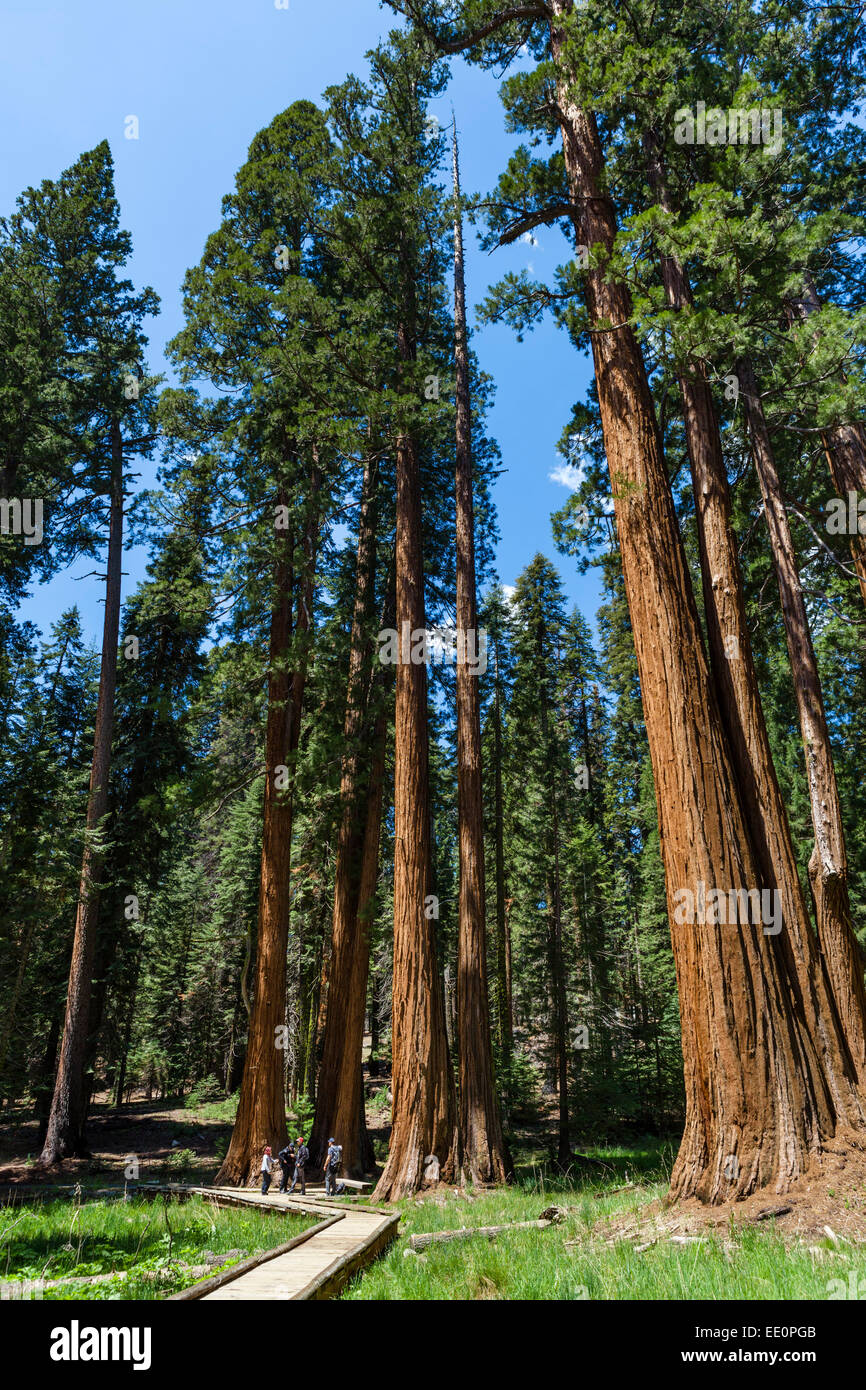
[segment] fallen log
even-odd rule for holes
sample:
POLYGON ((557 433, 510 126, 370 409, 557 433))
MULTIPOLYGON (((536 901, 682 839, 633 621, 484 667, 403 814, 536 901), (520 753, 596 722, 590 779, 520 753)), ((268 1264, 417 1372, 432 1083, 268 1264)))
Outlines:
POLYGON ((539 1229, 544 1230, 558 1224, 550 1220, 540 1219, 534 1221, 518 1222, 495 1226, 463 1228, 438 1232, 412 1235, 409 1239, 411 1249, 415 1251, 422 1250, 432 1244, 463 1240, 479 1237, 484 1237, 491 1240, 502 1234, 517 1230, 539 1229))
POLYGON ((772 1207, 761 1210, 754 1218, 755 1222, 763 1221, 772 1218, 788 1214, 794 1209, 789 1205, 781 1205, 783 1206, 772 1207))

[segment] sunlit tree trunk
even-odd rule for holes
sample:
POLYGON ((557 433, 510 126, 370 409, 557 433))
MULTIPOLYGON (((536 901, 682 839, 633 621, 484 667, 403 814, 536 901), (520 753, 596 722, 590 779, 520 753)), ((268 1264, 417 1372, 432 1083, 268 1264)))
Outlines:
POLYGON ((853 931, 848 886, 847 860, 841 808, 817 662, 789 524, 771 440, 752 363, 746 358, 739 360, 737 369, 754 461, 759 479, 781 600, 782 612, 805 756, 814 842, 809 871, 815 903, 820 947, 848 1043, 861 1083, 866 1082, 866 996, 862 956, 853 931))
MULTIPOLYGON (((687 1109, 685 1131, 672 1176, 672 1193, 717 1203, 770 1185, 781 1191, 803 1173, 834 1129, 836 1117, 813 1038, 790 1006, 795 987, 787 949, 765 933, 761 922, 721 927, 696 910, 690 923, 676 921, 688 891, 697 904, 702 884, 724 893, 762 888, 760 864, 750 836, 709 673, 644 364, 629 321, 632 309, 627 289, 599 266, 588 269, 585 279, 595 374, 654 777, 680 1001, 687 1109)), ((615 211, 604 181, 604 162, 596 121, 571 98, 565 40, 559 20, 573 9, 565 0, 552 0, 551 44, 566 165, 579 244, 612 252, 616 231, 615 211)))
POLYGON ((454 233, 456 403, 456 601, 458 656, 456 674, 458 782, 459 889, 457 1013, 458 1017, 460 1116, 464 1168, 474 1183, 504 1182, 510 1166, 503 1135, 494 1079, 487 977, 483 797, 478 673, 468 664, 469 640, 478 651, 472 467, 471 408, 457 137, 455 129, 453 145, 453 176, 456 207, 454 233))
MULTIPOLYGON (((303 545, 303 566, 294 610, 295 572, 292 530, 286 536, 277 531, 277 554, 274 569, 274 604, 271 618, 266 735, 266 779, 254 988, 247 1046, 237 1114, 228 1151, 215 1181, 221 1185, 242 1185, 256 1182, 264 1146, 277 1150, 286 1142, 283 1053, 286 1043, 286 979, 290 914, 294 768, 299 741, 307 663, 306 643, 311 631, 318 521, 316 500, 320 483, 318 467, 314 463, 303 545)), ((288 507, 288 496, 282 491, 277 499, 279 508, 288 507)))
POLYGON ((375 1193, 376 1200, 394 1200, 427 1185, 454 1180, 459 1170, 456 1102, 445 1028, 444 1005, 436 942, 435 921, 429 907, 431 875, 426 665, 410 659, 410 633, 425 630, 420 479, 414 441, 406 434, 397 442, 396 628, 401 647, 396 673, 394 803, 395 836, 392 1040, 393 1125, 388 1159, 375 1193))
MULTIPOLYGON (((362 880, 369 875, 368 853, 373 853, 377 870, 381 803, 381 770, 377 794, 373 787, 377 768, 370 768, 370 750, 363 746, 371 689, 371 637, 368 624, 373 610, 376 555, 376 493, 379 472, 375 457, 367 460, 363 480, 343 739, 345 748, 340 789, 342 812, 336 855, 332 945, 327 1016, 317 1091, 316 1117, 310 1144, 312 1164, 321 1166, 329 1137, 333 1134, 342 1146, 344 1171, 357 1177, 367 1170, 370 1151, 364 1116, 361 1064, 369 959, 369 925, 362 913, 362 880), (372 829, 369 816, 376 799, 379 805, 372 829), (367 846, 373 836, 374 848, 367 846)), ((384 754, 384 740, 378 740, 373 762, 381 764, 384 754)))
MULTIPOLYGON (((805 1024, 818 1042, 835 1106, 844 1114, 849 1101, 851 1061, 815 939, 799 874, 787 814, 778 783, 761 702, 748 625, 736 541, 731 522, 730 495, 717 416, 704 366, 698 361, 680 375, 686 440, 692 475, 711 670, 748 824, 761 864, 764 881, 780 891, 785 932, 782 946, 789 946, 798 983, 799 1007, 805 1024)), ((691 288, 680 260, 674 255, 662 255, 660 268, 669 308, 688 314, 693 304, 691 288)), ((670 212, 660 149, 652 135, 646 140, 650 184, 661 207, 670 212)))

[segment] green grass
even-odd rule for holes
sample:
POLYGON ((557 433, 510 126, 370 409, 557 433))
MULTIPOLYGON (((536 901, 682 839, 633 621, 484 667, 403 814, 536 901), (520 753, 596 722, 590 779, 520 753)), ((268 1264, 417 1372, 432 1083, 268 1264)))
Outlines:
POLYGON ((848 1281, 851 1269, 866 1284, 866 1251, 846 1247, 844 1258, 830 1256, 831 1241, 814 1241, 829 1254, 815 1258, 804 1245, 787 1247, 773 1229, 724 1230, 696 1244, 676 1245, 665 1239, 641 1254, 634 1253, 635 1238, 608 1245, 607 1216, 640 1215, 647 1205, 667 1190, 667 1153, 647 1147, 644 1151, 593 1150, 608 1166, 608 1172, 567 1182, 553 1178, 541 1167, 520 1171, 513 1187, 479 1194, 472 1200, 450 1193, 445 1201, 401 1202, 400 1238, 384 1257, 353 1281, 343 1297, 364 1300, 445 1300, 486 1299, 523 1300, 826 1300, 834 1289, 831 1280, 848 1281), (490 1241, 483 1237, 427 1247, 421 1256, 403 1254, 413 1233, 534 1220, 550 1204, 570 1208, 565 1223, 542 1231, 513 1231, 490 1241), (633 1190, 599 1198, 594 1194, 623 1185, 627 1173, 636 1181, 633 1190))
POLYGON ((184 1102, 184 1108, 190 1111, 193 1117, 186 1125, 182 1122, 177 1124, 178 1130, 193 1131, 202 1121, 213 1121, 233 1125, 235 1120, 238 1104, 238 1095, 236 1093, 227 1097, 206 1101, 197 1101, 194 1096, 188 1096, 184 1102))
POLYGON ((248 1256, 284 1243, 316 1222, 317 1217, 297 1214, 286 1217, 242 1209, 216 1209, 199 1197, 184 1202, 136 1199, 75 1202, 70 1200, 35 1201, 3 1208, 0 1214, 0 1280, 22 1282, 126 1272, 126 1278, 114 1278, 95 1285, 75 1284, 63 1289, 43 1289, 44 1300, 95 1299, 161 1299, 206 1276, 190 1274, 182 1265, 202 1265, 205 1250, 218 1254, 240 1250, 248 1253, 214 1265, 208 1272, 214 1274, 248 1256))

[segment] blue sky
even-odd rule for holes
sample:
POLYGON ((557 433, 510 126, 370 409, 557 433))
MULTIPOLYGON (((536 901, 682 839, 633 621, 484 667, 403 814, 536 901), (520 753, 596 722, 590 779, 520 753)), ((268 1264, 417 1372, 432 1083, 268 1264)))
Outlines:
MULTIPOLYGON (((129 272, 137 285, 152 284, 162 299, 162 312, 150 327, 150 367, 164 371, 163 345, 181 326, 180 288, 184 271, 199 260, 207 234, 218 224, 221 204, 256 132, 298 97, 317 100, 326 86, 365 69, 364 53, 393 27, 393 14, 373 0, 291 0, 288 9, 278 9, 274 0, 152 0, 145 6, 98 0, 69 0, 62 6, 39 0, 0 0, 0 101, 4 154, 0 174, 0 212, 9 212, 19 191, 68 167, 81 152, 107 137, 115 159, 117 197, 135 249, 129 272), (130 114, 139 117, 139 140, 125 139, 125 121, 130 114)), ((575 400, 584 397, 590 366, 563 335, 547 324, 519 343, 505 326, 478 330, 472 345, 498 386, 490 427, 502 450, 504 469, 495 492, 502 534, 497 563, 502 581, 509 585, 539 549, 559 565, 569 598, 591 617, 598 603, 597 579, 577 576, 573 563, 554 552, 548 517, 568 493, 548 476, 557 466, 556 444, 575 400)), ((431 108, 446 124, 453 101, 461 137, 462 177, 465 191, 488 191, 517 140, 506 133, 494 77, 456 60, 448 94, 431 108)), ((541 228, 536 246, 520 244, 490 255, 480 252, 471 233, 467 247, 468 294, 472 306, 504 271, 530 265, 543 277, 566 255, 560 234, 541 228)), ((101 587, 84 561, 31 596, 20 610, 43 628, 74 600, 79 604, 87 632, 95 638, 101 626, 101 587)), ((125 598, 144 574, 146 555, 136 549, 125 556, 125 598)), ((153 482, 146 463, 140 485, 153 482)))

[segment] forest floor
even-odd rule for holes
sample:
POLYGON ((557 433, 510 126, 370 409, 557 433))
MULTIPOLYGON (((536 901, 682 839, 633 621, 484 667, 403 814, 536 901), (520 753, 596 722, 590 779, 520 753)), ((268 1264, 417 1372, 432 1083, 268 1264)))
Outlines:
MULTIPOLYGON (((845 1140, 783 1198, 767 1192, 724 1207, 708 1208, 697 1202, 666 1203, 666 1193, 677 1140, 638 1139, 626 1146, 588 1145, 570 1173, 559 1175, 551 1162, 552 1119, 545 1113, 518 1127, 511 1138, 517 1171, 514 1186, 493 1191, 443 1188, 401 1203, 401 1237, 390 1252, 355 1280, 344 1296, 351 1299, 821 1299, 850 1297, 866 1299, 866 1153, 845 1140), (561 1221, 543 1230, 513 1230, 491 1241, 481 1236, 427 1247, 422 1253, 408 1253, 411 1234, 536 1220, 551 1205, 561 1209, 561 1221)), ((36 1168, 37 1126, 25 1110, 4 1111, 0 1128, 0 1188, 15 1189, 17 1201, 28 1205, 42 1184, 80 1186, 95 1198, 86 1209, 123 1205, 98 1200, 99 1189, 121 1187, 125 1180, 211 1183, 227 1147, 234 1115, 233 1100, 194 1104, 136 1098, 119 1111, 98 1097, 88 1132, 93 1157, 64 1164, 60 1173, 41 1174, 36 1168)), ((203 1240, 212 1254, 238 1247, 255 1250, 288 1238, 280 1220, 256 1217, 271 1226, 241 1238, 228 1224, 245 1213, 221 1212, 217 1245, 210 1214, 207 1234, 187 1221, 185 1204, 171 1223, 186 1231, 173 1280, 188 1280, 203 1240)), ((369 1089, 368 1120, 380 1159, 386 1152, 389 1126, 387 1080, 381 1079, 369 1089)), ((162 1267, 169 1232, 152 1222, 141 1253, 142 1276, 162 1267)), ((124 1290, 87 1293, 86 1297, 161 1297, 154 1279, 129 1282, 130 1265, 107 1266, 127 1273, 124 1290)), ((116 1231, 95 1256, 111 1260, 130 1253, 116 1231)), ((69 1276, 70 1248, 59 1255, 53 1240, 50 1263, 69 1276)), ((71 1220, 74 1202, 56 1204, 58 1229, 71 1220)), ((15 1260, 15 1277, 36 1277, 26 1271, 39 1262, 22 1257, 15 1260)), ((301 1114, 291 1121, 306 1133, 308 1117, 301 1114)))
MULTIPOLYGON (((64 1161, 61 1170, 45 1173, 38 1169, 38 1125, 29 1107, 11 1107, 0 1111, 0 1186, 76 1182, 90 1188, 132 1181, 181 1181, 205 1185, 213 1181, 228 1147, 237 1104, 236 1098, 206 1102, 148 1099, 142 1094, 117 1109, 111 1102, 111 1097, 106 1093, 95 1096, 86 1128, 91 1158, 64 1161)), ((367 1124, 379 1159, 385 1159, 390 1129, 388 1079, 368 1082, 367 1124)), ((309 1133, 309 1107, 289 1114, 291 1133, 309 1133)))
POLYGON ((45 1174, 35 1167, 38 1154, 38 1125, 27 1109, 3 1110, 0 1126, 0 1186, 38 1183, 77 1182, 89 1188, 122 1183, 125 1179, 145 1181, 181 1181, 208 1184, 216 1174, 229 1141, 236 1103, 230 1101, 204 1104, 191 1109, 179 1102, 136 1099, 116 1110, 105 1095, 96 1097, 86 1131, 92 1156, 88 1159, 64 1161, 61 1169, 45 1174))

